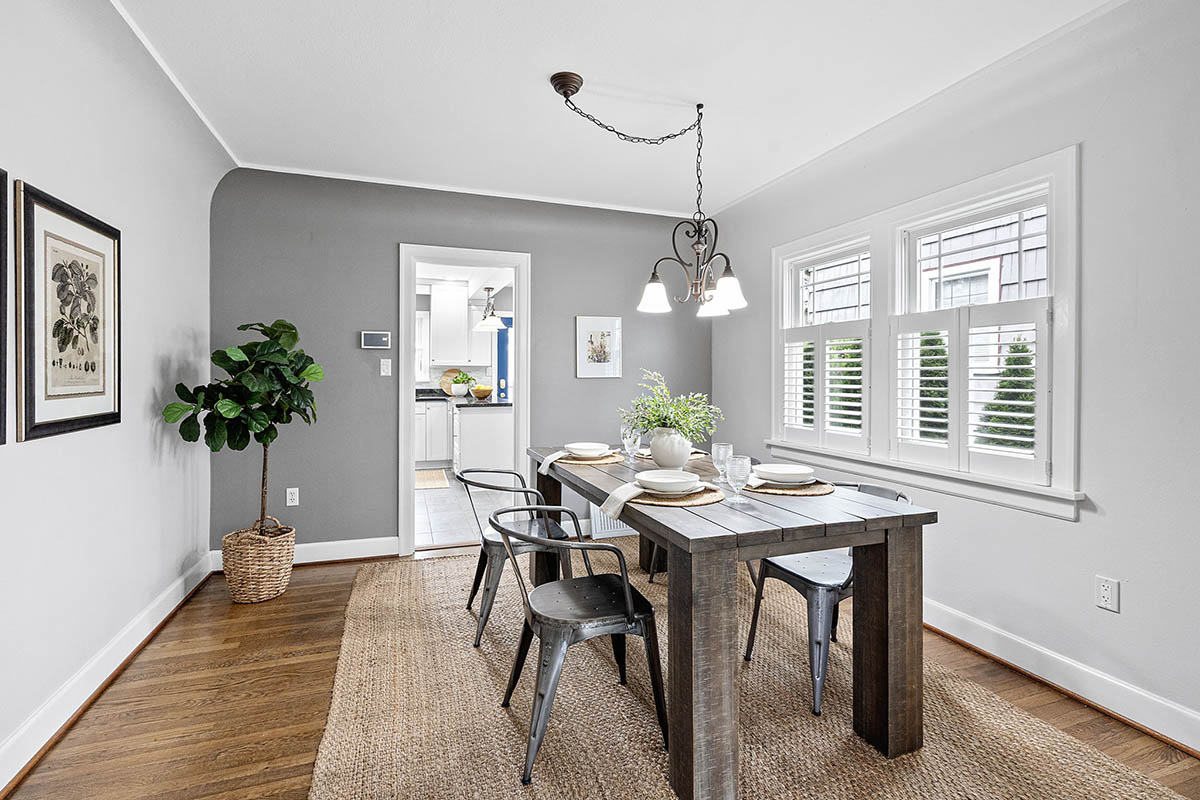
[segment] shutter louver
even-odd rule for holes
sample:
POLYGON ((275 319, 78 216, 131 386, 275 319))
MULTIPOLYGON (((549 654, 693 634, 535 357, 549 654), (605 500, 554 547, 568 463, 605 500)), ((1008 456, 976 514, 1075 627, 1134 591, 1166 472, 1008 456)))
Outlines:
POLYGON ((1012 456, 1034 457, 1036 442, 1039 380, 1036 325, 1032 322, 969 328, 968 336, 968 366, 967 443, 969 447, 1012 456))
POLYGON ((844 434, 862 435, 863 426, 864 404, 864 340, 860 336, 825 340, 824 393, 825 431, 844 434))
POLYGON ((896 407, 896 435, 901 443, 908 442, 948 446, 950 433, 950 336, 947 330, 902 333, 897 336, 896 407))
POLYGON ((810 341, 784 342, 784 361, 783 422, 785 427, 813 429, 815 420, 815 404, 816 352, 814 342, 810 341))

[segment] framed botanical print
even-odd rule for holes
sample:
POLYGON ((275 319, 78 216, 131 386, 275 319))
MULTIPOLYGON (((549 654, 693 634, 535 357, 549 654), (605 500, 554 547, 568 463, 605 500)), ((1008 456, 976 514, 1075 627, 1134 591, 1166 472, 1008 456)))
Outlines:
POLYGON ((120 231, 105 223, 21 181, 14 182, 17 260, 17 380, 18 440, 26 440, 112 424, 120 423, 121 370, 120 311, 120 231))
POLYGON ((7 230, 8 208, 7 203, 8 193, 7 172, 0 168, 0 446, 6 442, 7 428, 7 327, 7 300, 8 296, 7 279, 7 271, 8 239, 7 230))
POLYGON ((620 378, 622 374, 622 340, 621 317, 577 316, 576 321, 577 378, 620 378))

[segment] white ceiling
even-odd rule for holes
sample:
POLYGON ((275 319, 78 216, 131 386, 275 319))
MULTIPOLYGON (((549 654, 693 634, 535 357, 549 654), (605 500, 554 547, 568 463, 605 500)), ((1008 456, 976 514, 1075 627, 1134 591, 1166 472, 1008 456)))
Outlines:
POLYGON ((566 110, 547 82, 558 69, 580 72, 586 83, 576 102, 608 123, 640 135, 658 135, 690 123, 695 102, 705 102, 705 207, 713 212, 984 67, 1118 0, 760 0, 565 3, 560 0, 340 0, 112 0, 241 165, 638 210, 689 214, 694 202, 693 137, 653 147, 622 142, 566 110))

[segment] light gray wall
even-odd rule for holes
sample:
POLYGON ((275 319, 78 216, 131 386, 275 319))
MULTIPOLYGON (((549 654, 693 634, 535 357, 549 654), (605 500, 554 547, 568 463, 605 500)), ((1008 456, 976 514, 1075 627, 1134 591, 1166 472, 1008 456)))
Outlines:
MULTIPOLYGON (((0 142, 0 168, 122 230, 122 423, 24 443, 15 442, 15 370, 9 369, 7 444, 0 448, 0 637, 6 654, 0 661, 0 785, 4 785, 129 652, 154 624, 190 587, 181 576, 208 574, 209 458, 202 448, 182 442, 158 416, 176 381, 206 379, 209 335, 209 208, 213 187, 232 164, 107 0, 40 0, 4 3, 0 13, 6 69, 0 142)), ((15 319, 9 314, 7 362, 15 365, 15 319)), ((10 233, 7 247, 9 280, 15 276, 10 233)), ((12 304, 12 289, 0 302, 12 304)), ((0 188, 11 199, 11 185, 0 188)))
MULTIPOLYGON (((617 440, 619 420, 615 409, 632 399, 641 366, 664 371, 677 391, 709 391, 711 382, 710 325, 685 311, 661 316, 634 312, 651 265, 669 247, 670 219, 542 203, 236 169, 221 182, 212 205, 212 326, 214 347, 238 342, 237 323, 285 317, 298 325, 304 347, 326 367, 326 381, 315 388, 321 420, 312 427, 291 425, 271 448, 271 509, 297 527, 298 542, 332 541, 397 534, 397 380, 377 377, 379 352, 358 349, 357 330, 397 330, 398 244, 402 242, 526 252, 532 255, 532 354, 530 398, 533 442, 548 445, 582 439, 617 440), (624 317, 624 379, 575 379, 574 318, 576 314, 624 317), (284 508, 284 492, 289 485, 301 487, 301 506, 284 508)), ((256 452, 216 455, 212 471, 212 547, 218 548, 223 533, 248 524, 256 514, 259 465, 256 452)))
POLYGON ((1019 59, 991 68, 880 126, 722 214, 726 251, 739 259, 741 280, 756 312, 718 320, 713 330, 714 401, 726 408, 727 421, 719 433, 753 454, 764 455, 772 407, 764 388, 770 371, 770 248, 1076 143, 1082 143, 1082 340, 1080 432, 1081 487, 1090 497, 1077 524, 924 491, 915 492, 915 500, 941 511, 941 522, 926 533, 925 596, 967 617, 964 628, 985 635, 974 620, 1001 629, 989 635, 1011 647, 1010 657, 1037 673, 1060 670, 1084 696, 1103 691, 1131 699, 1120 712, 1200 747, 1200 683, 1194 678, 1200 642, 1195 591, 1200 549, 1190 502, 1195 497, 1200 430, 1194 422, 1200 379, 1195 363, 1197 336, 1195 306, 1200 286, 1194 242, 1200 196, 1200 83, 1200 5, 1186 0, 1135 0, 1019 59), (1120 615, 1093 607, 1093 575, 1099 574, 1123 580, 1120 615), (1054 652, 1105 674, 1098 676, 1055 659, 1054 652), (1133 684, 1131 689, 1118 688, 1108 676, 1133 684), (1171 710, 1161 697, 1186 707, 1171 710))

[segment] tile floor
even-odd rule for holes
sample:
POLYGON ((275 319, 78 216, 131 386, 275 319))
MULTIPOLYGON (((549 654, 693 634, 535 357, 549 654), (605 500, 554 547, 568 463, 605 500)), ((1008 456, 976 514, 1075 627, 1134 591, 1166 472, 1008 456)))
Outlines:
MULTIPOLYGON (((449 488, 415 490, 416 538, 415 545, 417 550, 478 544, 480 532, 464 486, 456 481, 452 472, 446 469, 449 488)), ((506 492, 472 489, 480 524, 487 525, 487 517, 493 510, 507 506, 521 504, 522 500, 519 496, 506 492)))

